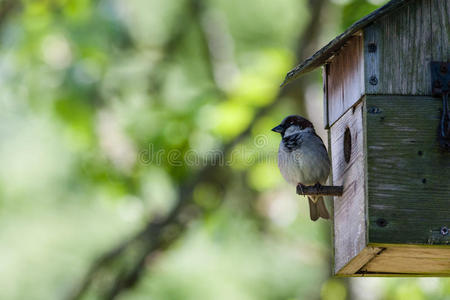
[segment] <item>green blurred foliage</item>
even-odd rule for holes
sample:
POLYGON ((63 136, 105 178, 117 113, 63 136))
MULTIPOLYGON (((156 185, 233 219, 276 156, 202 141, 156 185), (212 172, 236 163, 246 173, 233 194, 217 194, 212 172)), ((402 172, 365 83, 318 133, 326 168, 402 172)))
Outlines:
POLYGON ((370 13, 379 7, 387 2, 387 0, 359 0, 355 1, 344 1, 344 6, 343 4, 342 12, 341 27, 346 28, 353 24, 354 22, 358 21, 361 17, 366 15, 370 13))
MULTIPOLYGON (((205 0, 200 22, 194 22, 188 0, 56 0, 34 1, 28 0, 11 13, 0 27, 0 120, 0 271, 0 299, 61 299, 68 295, 85 273, 93 259, 139 229, 147 219, 165 215, 175 204, 179 186, 194 175, 222 146, 247 128, 258 109, 274 101, 284 74, 296 63, 295 52, 298 36, 309 19, 306 0, 253 1, 205 0)), ((231 179, 222 186, 205 181, 195 187, 192 201, 206 212, 189 225, 187 232, 171 247, 158 255, 137 287, 121 295, 120 299, 344 299, 353 293, 344 281, 330 278, 330 239, 328 222, 310 223, 306 203, 281 179, 276 164, 276 152, 279 140, 269 129, 295 107, 295 98, 278 106, 267 116, 258 120, 249 138, 238 145, 224 159, 227 163, 217 181, 231 173, 231 179)), ((436 279, 380 279, 367 287, 377 292, 372 299, 448 299, 450 281, 436 279)), ((327 38, 379 5, 379 1, 335 1, 326 7, 332 29, 323 33, 327 38)), ((312 85, 321 104, 320 77, 316 75, 317 83, 312 85)), ((367 284, 356 278, 354 288, 365 289, 367 284)))
POLYGON ((342 283, 344 282, 335 279, 331 279, 327 281, 322 285, 321 294, 321 298, 324 300, 343 300, 347 299, 347 293, 346 286, 342 283))

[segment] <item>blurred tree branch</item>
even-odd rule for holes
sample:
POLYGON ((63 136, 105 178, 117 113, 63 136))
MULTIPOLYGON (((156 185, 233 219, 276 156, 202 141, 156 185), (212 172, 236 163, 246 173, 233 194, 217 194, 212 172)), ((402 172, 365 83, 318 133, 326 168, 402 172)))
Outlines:
MULTIPOLYGON (((202 212, 202 208, 192 202, 192 195, 195 188, 200 182, 212 182, 217 185, 224 185, 231 176, 227 172, 227 178, 219 177, 218 173, 224 173, 224 167, 214 162, 200 170, 187 181, 182 183, 178 191, 176 204, 164 219, 149 220, 143 229, 130 238, 103 254, 94 262, 77 288, 69 295, 69 299, 79 299, 86 295, 91 287, 96 290, 99 296, 105 299, 113 299, 123 291, 134 286, 139 282, 146 267, 158 253, 171 245, 181 236, 189 222, 198 217, 202 212)), ((256 111, 254 117, 249 126, 232 140, 222 147, 222 151, 226 155, 237 145, 248 137, 258 120, 269 112, 283 99, 289 97, 294 98, 297 103, 304 103, 304 88, 306 84, 304 79, 300 79, 295 83, 281 90, 274 101, 256 111)), ((315 48, 321 25, 319 17, 326 0, 309 0, 309 6, 311 18, 308 24, 300 35, 298 48, 296 53, 299 60, 305 57, 306 50, 315 48)), ((177 27, 173 36, 168 41, 164 48, 166 51, 162 63, 176 52, 176 47, 179 38, 183 36, 189 26, 177 27)), ((194 10, 192 23, 200 24, 204 6, 199 0, 189 0, 189 5, 194 10)), ((207 62, 210 67, 210 76, 214 75, 212 56, 206 55, 207 62)), ((204 30, 200 30, 203 37, 204 48, 209 53, 207 38, 204 30)), ((216 89, 220 94, 220 88, 216 89)))
MULTIPOLYGON (((202 17, 205 12, 205 5, 202 0, 187 0, 183 12, 183 18, 174 22, 171 35, 161 50, 162 56, 154 67, 155 70, 159 70, 164 69, 165 65, 171 60, 182 44, 183 39, 187 35, 189 30, 194 26, 201 33, 200 36, 199 47, 202 54, 205 58, 206 66, 208 74, 212 82, 215 83, 215 67, 214 64, 213 51, 210 46, 209 38, 205 29, 205 26, 202 22, 202 17)), ((158 72, 154 72, 150 77, 149 84, 151 91, 158 93, 160 90, 163 82, 164 76, 158 72)), ((216 84, 214 86, 215 92, 220 96, 224 96, 223 90, 216 84)))
POLYGON ((21 7, 21 5, 20 1, 14 0, 8 0, 0 2, 0 26, 2 26, 13 11, 21 7))

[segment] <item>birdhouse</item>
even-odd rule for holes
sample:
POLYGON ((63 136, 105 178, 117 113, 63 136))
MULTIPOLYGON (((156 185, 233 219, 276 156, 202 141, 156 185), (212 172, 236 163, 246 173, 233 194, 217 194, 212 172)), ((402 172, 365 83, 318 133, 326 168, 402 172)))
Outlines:
POLYGON ((323 66, 324 104, 324 123, 329 135, 328 148, 332 162, 332 173, 330 179, 333 186, 343 186, 342 196, 333 196, 334 271, 337 276, 402 276, 409 275, 450 276, 450 115, 447 102, 450 82, 450 0, 393 0, 355 23, 349 28, 287 74, 284 85, 319 66, 323 66))

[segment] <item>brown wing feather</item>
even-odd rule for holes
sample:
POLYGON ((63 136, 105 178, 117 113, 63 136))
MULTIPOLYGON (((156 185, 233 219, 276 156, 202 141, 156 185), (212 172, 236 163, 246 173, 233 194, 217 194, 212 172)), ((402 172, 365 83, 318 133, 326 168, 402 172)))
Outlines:
POLYGON ((316 202, 315 202, 309 197, 308 197, 310 213, 310 217, 312 221, 316 221, 320 217, 325 219, 329 219, 330 217, 329 213, 324 202, 324 200, 322 196, 315 198, 316 202))
POLYGON ((317 200, 316 204, 318 211, 320 217, 325 219, 329 219, 330 217, 329 213, 326 207, 323 197, 319 197, 318 202, 317 200))
POLYGON ((312 221, 316 221, 319 217, 319 213, 317 205, 317 203, 314 203, 310 197, 308 197, 310 213, 310 217, 312 221))

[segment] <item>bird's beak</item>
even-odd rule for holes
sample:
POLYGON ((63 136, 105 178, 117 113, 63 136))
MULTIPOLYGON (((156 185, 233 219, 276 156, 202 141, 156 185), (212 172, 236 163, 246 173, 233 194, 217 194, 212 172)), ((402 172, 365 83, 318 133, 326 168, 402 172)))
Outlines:
POLYGON ((284 129, 281 125, 279 125, 271 129, 273 131, 278 133, 282 133, 284 129))

